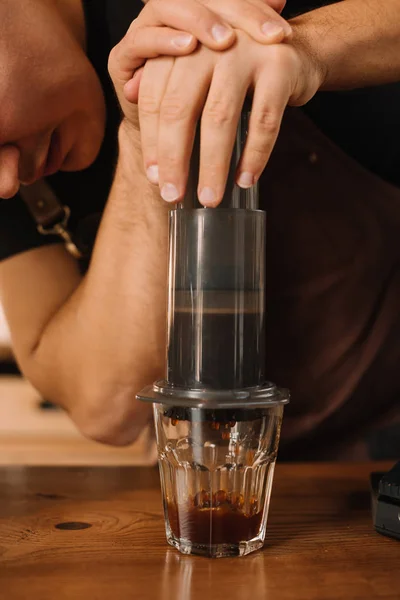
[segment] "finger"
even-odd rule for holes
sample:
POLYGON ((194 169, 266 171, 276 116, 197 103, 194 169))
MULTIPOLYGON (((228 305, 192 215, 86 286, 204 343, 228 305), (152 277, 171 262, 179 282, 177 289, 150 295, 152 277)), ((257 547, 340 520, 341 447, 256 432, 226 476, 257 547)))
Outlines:
POLYGON ((286 0, 261 0, 262 2, 267 4, 268 5, 273 9, 280 14, 283 10, 286 4, 286 0))
MULTIPOLYGON (((165 27, 146 27, 137 31, 131 56, 135 53, 135 64, 137 64, 137 58, 139 58, 146 59, 154 58, 160 56, 180 56, 190 54, 196 47, 198 42, 192 35, 182 31, 178 31, 165 27)), ((138 102, 139 85, 142 71, 136 68, 130 80, 124 85, 124 93, 125 97, 129 102, 136 103, 138 102)), ((127 56, 125 65, 127 68, 129 59, 127 56)))
POLYGON ((199 201, 205 206, 218 206, 223 196, 229 170, 238 121, 247 90, 251 79, 242 79, 238 73, 246 71, 238 65, 231 65, 219 63, 216 68, 202 115, 201 126, 200 167, 198 191, 199 201))
POLYGON ((127 82, 124 87, 124 94, 127 101, 137 105, 138 101, 140 85, 143 73, 144 67, 142 66, 133 73, 132 79, 127 82))
POLYGON ((176 202, 182 199, 184 195, 187 181, 190 158, 192 151, 197 122, 206 98, 211 79, 215 61, 206 59, 208 50, 204 49, 202 54, 175 62, 161 106, 159 129, 158 160, 161 195, 165 201, 176 202))
POLYGON ((292 30, 289 24, 273 9, 264 2, 260 0, 212 0, 212 8, 232 26, 245 32, 256 41, 262 43, 278 43, 291 36, 292 30))
POLYGON ((169 80, 170 74, 174 65, 174 59, 169 57, 160 57, 147 62, 142 73, 138 99, 139 117, 143 160, 146 173, 150 182, 154 184, 158 184, 158 134, 161 102, 169 80))
POLYGON ((0 198, 8 199, 14 196, 19 191, 19 180, 18 176, 20 152, 18 148, 14 146, 5 146, 0 149, 0 198))
POLYGON ((150 26, 161 25, 188 32, 194 35, 202 44, 211 49, 218 50, 226 49, 234 43, 236 36, 234 31, 231 26, 224 21, 218 14, 204 6, 199 2, 187 2, 187 0, 175 0, 171 2, 168 0, 160 0, 157 2, 151 2, 145 6, 139 18, 141 24, 150 26))
POLYGON ((284 111, 288 102, 290 95, 286 79, 279 68, 273 71, 265 74, 258 81, 255 88, 249 124, 249 130, 243 153, 238 165, 236 181, 241 188, 249 188, 258 180, 268 161, 277 138, 279 131, 284 111))
POLYGON ((165 27, 138 27, 134 21, 123 40, 115 47, 110 56, 110 74, 120 81, 123 84, 127 83, 132 77, 134 71, 144 64, 146 59, 162 56, 181 56, 193 52, 197 45, 197 39, 191 34, 184 31, 180 31, 165 27))

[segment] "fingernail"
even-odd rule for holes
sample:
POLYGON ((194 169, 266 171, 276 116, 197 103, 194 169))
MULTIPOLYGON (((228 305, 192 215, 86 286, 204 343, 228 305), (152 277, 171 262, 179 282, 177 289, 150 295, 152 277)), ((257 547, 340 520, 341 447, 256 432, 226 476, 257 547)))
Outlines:
POLYGON ((293 32, 292 28, 288 23, 284 21, 283 23, 283 27, 285 34, 286 37, 290 37, 291 36, 293 32))
POLYGON ((192 43, 193 39, 193 35, 189 34, 181 34, 172 39, 172 44, 178 48, 183 48, 187 47, 192 43))
POLYGON ((230 38, 232 34, 232 30, 223 25, 219 24, 215 24, 212 28, 211 32, 213 37, 215 41, 220 42, 224 41, 229 38, 230 38))
POLYGON ((252 173, 248 172, 242 172, 239 176, 237 180, 237 184, 242 188, 249 188, 253 186, 254 182, 254 177, 252 173))
POLYGON ((199 196, 200 203, 204 205, 211 205, 215 204, 215 194, 212 188, 208 187, 204 187, 201 191, 200 195, 199 196))
POLYGON ((159 182, 159 172, 158 165, 152 165, 147 168, 146 173, 148 180, 153 184, 157 185, 159 182))
POLYGON ((285 34, 283 27, 278 24, 279 23, 271 22, 265 22, 261 27, 261 29, 264 35, 269 38, 276 38, 285 34))
POLYGON ((164 200, 168 202, 172 202, 176 201, 179 197, 179 193, 177 189, 174 185, 170 183, 167 183, 162 186, 161 191, 161 196, 164 200))

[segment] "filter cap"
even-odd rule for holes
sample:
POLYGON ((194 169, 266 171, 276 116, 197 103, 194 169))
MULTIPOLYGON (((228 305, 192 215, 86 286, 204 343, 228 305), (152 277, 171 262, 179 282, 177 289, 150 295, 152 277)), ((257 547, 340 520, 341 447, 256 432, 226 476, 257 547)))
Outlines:
POLYGON ((241 407, 249 408, 259 408, 279 404, 288 404, 290 399, 290 394, 287 389, 277 387, 274 383, 268 382, 261 386, 249 388, 226 390, 195 389, 179 387, 170 384, 165 380, 160 380, 151 385, 146 387, 136 396, 140 401, 160 403, 177 407, 179 406, 191 408, 218 409, 233 409, 241 407))

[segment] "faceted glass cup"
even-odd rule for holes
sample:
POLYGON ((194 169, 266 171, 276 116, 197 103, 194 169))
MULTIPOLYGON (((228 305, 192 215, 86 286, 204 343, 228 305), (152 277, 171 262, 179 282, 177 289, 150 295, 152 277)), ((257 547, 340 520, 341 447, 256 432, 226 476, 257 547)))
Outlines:
POLYGON ((167 542, 185 554, 197 554, 211 557, 242 556, 261 548, 264 544, 269 505, 283 413, 283 403, 278 403, 265 407, 253 409, 240 408, 211 410, 202 408, 185 408, 155 403, 154 410, 167 542))

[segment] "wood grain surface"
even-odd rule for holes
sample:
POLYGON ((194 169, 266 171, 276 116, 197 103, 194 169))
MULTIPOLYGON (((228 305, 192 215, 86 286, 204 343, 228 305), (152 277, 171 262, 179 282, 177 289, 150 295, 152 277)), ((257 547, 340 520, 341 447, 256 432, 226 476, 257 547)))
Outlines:
POLYGON ((241 558, 215 560, 181 555, 166 545, 157 470, 153 468, 123 467, 85 468, 18 467, 0 468, 0 600, 106 600, 223 600, 366 600, 378 598, 400 600, 400 542, 377 535, 372 526, 369 485, 369 475, 372 470, 385 470, 391 465, 351 464, 277 465, 266 546, 263 551, 241 558))

